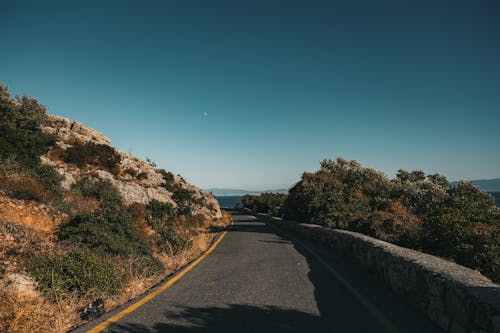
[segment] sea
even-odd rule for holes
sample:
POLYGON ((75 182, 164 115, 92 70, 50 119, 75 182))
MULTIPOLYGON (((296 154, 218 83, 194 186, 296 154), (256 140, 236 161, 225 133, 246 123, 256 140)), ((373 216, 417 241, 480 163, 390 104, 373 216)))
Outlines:
POLYGON ((235 208, 236 205, 241 203, 243 196, 215 196, 215 197, 218 201, 220 206, 223 208, 235 208))

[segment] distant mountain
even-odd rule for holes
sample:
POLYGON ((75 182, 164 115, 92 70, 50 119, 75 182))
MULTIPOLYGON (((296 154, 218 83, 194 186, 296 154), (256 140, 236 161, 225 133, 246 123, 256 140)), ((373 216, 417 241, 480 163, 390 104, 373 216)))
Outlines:
MULTIPOLYGON (((485 191, 490 192, 500 192, 500 178, 496 178, 494 179, 489 179, 471 180, 471 183, 479 187, 485 191)), ((455 186, 459 183, 457 181, 449 183, 452 185, 455 186)))
POLYGON ((212 195, 217 196, 241 196, 249 194, 250 195, 258 195, 264 192, 281 193, 283 193, 288 194, 288 189, 265 190, 256 190, 252 191, 250 190, 236 189, 214 188, 205 189, 205 191, 212 193, 212 195))

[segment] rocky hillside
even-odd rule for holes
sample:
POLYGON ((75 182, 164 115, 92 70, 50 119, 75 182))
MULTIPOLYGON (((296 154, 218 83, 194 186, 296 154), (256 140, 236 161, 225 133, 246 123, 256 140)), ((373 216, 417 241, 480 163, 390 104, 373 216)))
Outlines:
POLYGON ((41 157, 43 163, 53 165, 64 178, 61 183, 63 187, 68 190, 82 177, 86 177, 96 180, 107 180, 118 190, 128 204, 136 203, 147 204, 153 200, 168 203, 175 207, 179 206, 183 198, 178 198, 175 194, 180 192, 190 196, 188 204, 192 214, 200 216, 206 219, 212 219, 221 218, 221 212, 217 200, 210 194, 188 183, 181 177, 157 168, 150 163, 129 154, 115 150, 108 138, 99 132, 83 125, 80 122, 57 116, 49 115, 46 125, 42 127, 43 132, 56 136, 56 145, 41 157), (117 155, 117 163, 109 168, 103 167, 98 159, 89 163, 71 163, 66 153, 69 148, 84 149, 90 145, 89 153, 102 149, 102 146, 110 147, 117 155))
POLYGON ((65 332, 87 320, 97 317, 139 295, 205 251, 219 230, 231 223, 230 216, 221 213, 218 203, 212 195, 188 183, 180 176, 156 167, 153 163, 119 151, 113 147, 106 136, 76 121, 47 114, 45 107, 32 98, 24 96, 13 99, 5 86, 0 85, 0 332, 41 332, 50 327, 52 332, 65 332))

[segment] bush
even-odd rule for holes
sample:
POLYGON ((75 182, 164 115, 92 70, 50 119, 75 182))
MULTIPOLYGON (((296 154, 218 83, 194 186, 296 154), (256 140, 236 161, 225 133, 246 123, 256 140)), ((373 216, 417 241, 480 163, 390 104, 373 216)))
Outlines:
POLYGON ((447 195, 444 201, 428 213, 423 224, 423 248, 430 253, 449 258, 471 268, 478 269, 495 280, 500 281, 500 211, 494 207, 494 198, 468 182, 460 182, 457 187, 452 187, 447 190, 447 195))
POLYGON ((243 206, 257 212, 263 213, 270 214, 274 216, 283 217, 283 212, 284 204, 287 197, 288 196, 285 194, 267 193, 263 193, 259 195, 245 195, 242 200, 243 206))
POLYGON ((146 172, 143 172, 139 173, 136 177, 137 180, 143 180, 148 178, 148 174, 146 172))
POLYGON ((173 255, 174 255, 185 249, 189 246, 189 240, 177 232, 173 224, 174 218, 183 212, 175 209, 169 204, 160 202, 156 200, 152 200, 147 207, 147 211, 145 215, 145 218, 148 223, 157 234, 156 244, 161 250, 173 255))
POLYGON ((175 183, 175 179, 173 174, 162 169, 158 171, 162 174, 164 181, 164 182, 161 186, 165 188, 170 192, 174 193, 175 192, 181 188, 179 184, 175 183))
MULTIPOLYGON (((415 248, 428 253, 448 258, 480 271, 496 281, 500 281, 500 212, 495 206, 494 198, 468 182, 461 182, 455 187, 451 187, 445 177, 437 174, 427 175, 421 171, 411 171, 399 170, 395 179, 389 180, 385 175, 372 169, 365 168, 355 161, 346 161, 339 158, 335 161, 324 160, 319 171, 312 173, 304 173, 300 182, 290 189, 289 194, 285 202, 284 214, 285 218, 361 232, 394 243, 415 248)), ((268 209, 257 199, 248 197, 244 204, 253 209, 268 209)))
POLYGON ((110 146, 103 144, 96 144, 92 142, 87 142, 85 143, 78 143, 67 149, 64 158, 65 162, 74 164, 80 167, 85 167, 86 165, 90 165, 103 168, 109 171, 114 170, 121 161, 120 155, 116 151, 115 149, 110 146))
POLYGON ((97 291, 103 295, 117 295, 121 287, 121 282, 118 276, 116 268, 113 262, 89 251, 79 251, 77 252, 72 252, 62 257, 49 257, 43 256, 35 258, 28 262, 26 266, 27 271, 38 283, 39 288, 49 300, 55 301, 62 297, 76 294, 80 296, 91 291, 97 291))
POLYGON ((33 176, 37 179, 42 183, 52 192, 58 197, 62 197, 61 181, 65 178, 56 170, 55 166, 44 164, 40 165, 33 170, 33 176))
POLYGON ((76 193, 81 195, 85 197, 91 197, 95 198, 100 201, 102 205, 113 206, 119 206, 123 205, 123 199, 116 188, 107 180, 99 180, 95 181, 87 177, 81 177, 77 182, 72 185, 72 190, 76 193))
POLYGON ((172 193, 172 198, 178 206, 178 215, 191 215, 191 204, 196 203, 201 204, 201 202, 197 202, 193 196, 194 192, 188 189, 183 188, 180 183, 175 183, 175 178, 173 174, 162 169, 158 170, 163 176, 164 182, 161 186, 168 190, 168 191, 172 193))
POLYGON ((73 190, 84 196, 97 198, 100 203, 100 207, 92 213, 85 212, 74 217, 60 228, 58 235, 59 240, 75 247, 84 246, 102 255, 120 256, 131 259, 133 263, 131 267, 133 275, 137 277, 149 276, 163 271, 163 264, 153 257, 151 247, 141 236, 137 225, 131 212, 140 211, 138 207, 125 208, 122 198, 114 187, 107 181, 93 181, 84 177, 73 185, 73 190))
POLYGON ((48 151, 55 143, 55 136, 48 134, 42 132, 40 128, 46 120, 46 108, 40 104, 34 99, 24 96, 15 100, 10 95, 6 87, 0 84, 0 160, 4 161, 7 159, 12 158, 24 168, 32 168, 37 166, 41 163, 39 157, 48 151))
POLYGON ((150 256, 152 253, 151 249, 145 241, 140 235, 136 225, 133 223, 132 218, 125 208, 116 208, 110 209, 107 207, 98 209, 92 213, 85 212, 72 218, 69 222, 61 226, 59 233, 59 239, 75 246, 85 245, 89 248, 102 253, 129 257, 134 256, 150 256))
POLYGON ((164 218, 168 217, 175 216, 176 214, 175 210, 172 205, 168 203, 164 203, 157 200, 151 200, 149 204, 147 206, 147 212, 145 217, 147 221, 158 220, 164 219, 164 218))
POLYGON ((193 191, 179 187, 173 193, 172 198, 176 203, 180 205, 190 203, 193 199, 193 191))
POLYGON ((166 183, 170 183, 174 181, 174 175, 170 172, 165 171, 167 170, 161 169, 159 171, 163 176, 163 178, 166 183))
POLYGON ((158 220, 153 220, 149 223, 153 229, 158 234, 157 245, 161 250, 166 252, 171 255, 175 255, 189 247, 190 243, 189 239, 180 234, 174 227, 172 221, 158 220))

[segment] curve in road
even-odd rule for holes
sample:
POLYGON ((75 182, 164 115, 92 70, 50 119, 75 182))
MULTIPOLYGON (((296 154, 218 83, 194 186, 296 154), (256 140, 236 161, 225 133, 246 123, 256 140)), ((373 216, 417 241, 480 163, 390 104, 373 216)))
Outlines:
MULTIPOLYGON (((124 333, 147 332, 282 332, 441 332, 426 317, 394 295, 380 283, 342 258, 337 257, 330 251, 310 243, 301 241, 250 216, 233 212, 234 223, 225 238, 211 254, 164 292, 158 292, 155 297, 106 328, 102 332, 124 333)), ((110 313, 100 320, 81 327, 75 332, 86 332, 116 313, 110 313)))

